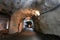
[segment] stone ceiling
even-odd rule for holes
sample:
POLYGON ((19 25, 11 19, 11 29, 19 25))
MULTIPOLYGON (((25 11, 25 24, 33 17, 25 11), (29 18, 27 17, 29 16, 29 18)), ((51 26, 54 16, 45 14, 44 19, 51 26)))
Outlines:
POLYGON ((0 12, 1 10, 4 12, 10 13, 9 14, 12 14, 15 11, 22 8, 35 8, 39 10, 41 10, 41 13, 43 13, 48 11, 60 5, 60 0, 2 0, 0 1, 0 12), (3 9, 3 10, 2 10, 3 9))

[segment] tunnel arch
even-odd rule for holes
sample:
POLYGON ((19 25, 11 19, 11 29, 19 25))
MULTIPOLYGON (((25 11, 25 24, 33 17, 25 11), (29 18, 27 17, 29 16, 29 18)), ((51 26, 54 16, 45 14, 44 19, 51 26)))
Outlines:
POLYGON ((9 32, 10 33, 14 33, 23 31, 22 30, 23 22, 24 18, 26 18, 28 16, 32 18, 35 25, 36 28, 34 28, 37 30, 38 30, 40 29, 36 29, 37 28, 39 27, 40 26, 39 21, 40 20, 38 16, 37 16, 35 12, 37 10, 29 9, 22 9, 24 10, 19 10, 14 13, 13 14, 11 17, 10 25, 9 32), (37 21, 38 21, 38 22, 37 23, 37 21))

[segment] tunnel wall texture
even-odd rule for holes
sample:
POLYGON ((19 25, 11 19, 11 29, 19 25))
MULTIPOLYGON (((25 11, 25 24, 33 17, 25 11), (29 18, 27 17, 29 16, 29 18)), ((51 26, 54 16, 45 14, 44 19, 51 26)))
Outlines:
POLYGON ((60 7, 52 11, 46 13, 41 16, 41 17, 40 24, 41 22, 40 29, 41 29, 43 33, 47 34, 51 34, 60 35, 60 7))
POLYGON ((11 17, 10 23, 9 32, 10 34, 18 32, 21 32, 23 27, 23 22, 24 18, 29 17, 31 17, 35 15, 36 14, 35 11, 37 10, 29 9, 21 9, 23 10, 19 10, 12 14, 11 17))

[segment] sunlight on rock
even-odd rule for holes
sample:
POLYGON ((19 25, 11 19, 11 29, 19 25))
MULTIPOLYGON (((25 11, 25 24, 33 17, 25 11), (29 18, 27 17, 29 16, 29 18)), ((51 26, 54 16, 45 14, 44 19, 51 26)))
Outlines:
POLYGON ((35 13, 35 16, 40 16, 40 12, 39 11, 35 11, 36 15, 35 13))

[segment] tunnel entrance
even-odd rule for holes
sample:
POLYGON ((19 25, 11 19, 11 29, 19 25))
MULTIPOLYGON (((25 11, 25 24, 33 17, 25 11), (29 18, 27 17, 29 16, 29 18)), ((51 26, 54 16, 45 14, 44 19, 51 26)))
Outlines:
POLYGON ((36 28, 33 29, 38 30, 37 28, 40 27, 37 25, 40 25, 38 19, 39 21, 40 12, 38 10, 30 9, 21 9, 19 10, 14 13, 13 14, 11 17, 10 25, 9 32, 12 33, 21 32, 23 28, 23 22, 24 18, 29 17, 31 17, 34 23, 34 27, 36 28), (37 23, 37 21, 38 21, 38 22, 37 23))

